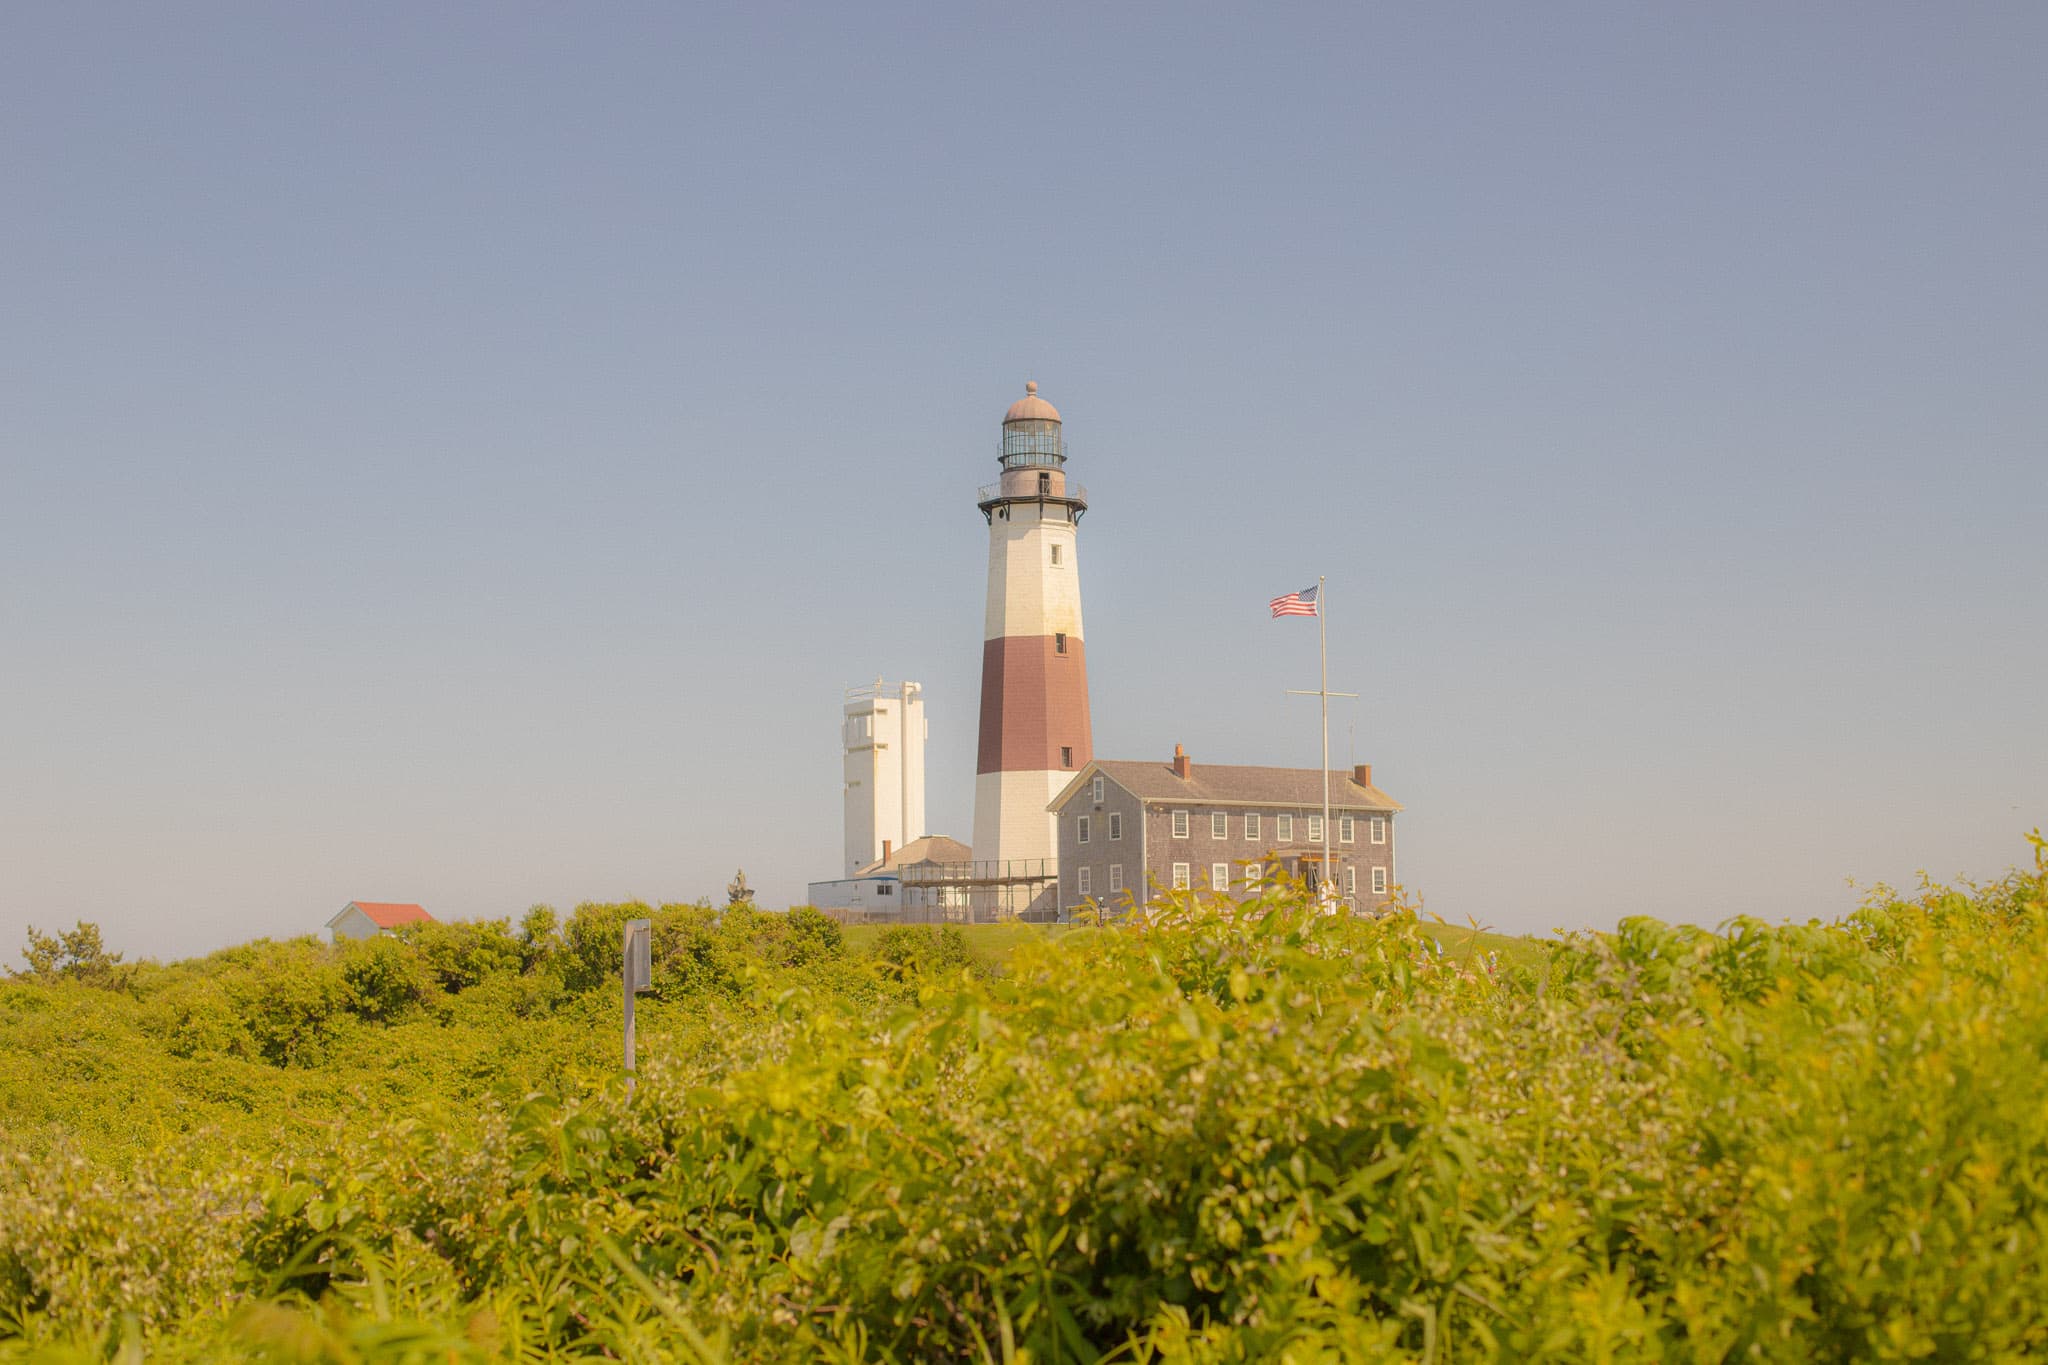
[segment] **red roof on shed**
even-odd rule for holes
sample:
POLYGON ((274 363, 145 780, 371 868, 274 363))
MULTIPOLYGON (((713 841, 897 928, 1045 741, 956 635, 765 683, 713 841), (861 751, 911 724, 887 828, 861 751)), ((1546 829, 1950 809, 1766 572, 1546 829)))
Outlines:
POLYGON ((431 921, 432 917, 420 905, 411 903, 387 903, 360 901, 351 901, 352 905, 363 913, 382 929, 390 929, 414 922, 431 921))

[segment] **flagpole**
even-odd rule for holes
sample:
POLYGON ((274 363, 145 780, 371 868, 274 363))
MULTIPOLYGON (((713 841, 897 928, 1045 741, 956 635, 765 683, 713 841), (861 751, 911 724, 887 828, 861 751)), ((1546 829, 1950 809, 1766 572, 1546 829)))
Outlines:
POLYGON ((1326 607, 1327 599, 1324 576, 1318 576, 1317 611, 1319 626, 1320 679, 1322 722, 1323 842, 1322 875, 1322 897, 1326 904, 1333 899, 1333 888, 1330 883, 1333 873, 1330 857, 1331 828, 1330 822, 1328 702, 1326 607))
POLYGON ((1316 588, 1274 599, 1271 605, 1274 616, 1304 614, 1300 608, 1310 607, 1318 619, 1320 686, 1312 692, 1305 689, 1287 689, 1288 695, 1316 695, 1320 698, 1321 712, 1322 780, 1323 786, 1321 853, 1324 885, 1321 889, 1324 903, 1328 905, 1335 901, 1334 886, 1327 884, 1332 874, 1331 859, 1332 840, 1329 752, 1328 702, 1332 695, 1355 698, 1360 694, 1349 692, 1332 693, 1328 686, 1327 633, 1324 599, 1326 591, 1326 578, 1319 576, 1316 588))

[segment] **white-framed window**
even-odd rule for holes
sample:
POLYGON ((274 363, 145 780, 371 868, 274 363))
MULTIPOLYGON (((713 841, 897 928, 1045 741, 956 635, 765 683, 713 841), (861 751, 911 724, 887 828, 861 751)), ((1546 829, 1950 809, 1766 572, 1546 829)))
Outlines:
POLYGON ((1256 841, 1260 838, 1261 822, 1261 816, 1257 813, 1247 813, 1244 818, 1246 839, 1250 841, 1256 841))
POLYGON ((1189 837, 1190 829, 1190 821, 1189 812, 1185 810, 1174 810, 1171 816, 1171 836, 1176 839, 1184 839, 1189 837))
POLYGON ((1265 876, 1265 867, 1262 861, 1253 860, 1246 863, 1244 875, 1246 883, 1250 885, 1263 880, 1265 876))
POLYGON ((1292 842, 1293 834, 1293 815, 1284 813, 1276 816, 1276 841, 1282 843, 1292 842))
POLYGON ((1108 836, 1111 841, 1120 841, 1123 836, 1123 825, 1121 812, 1112 811, 1108 815, 1108 836))
POLYGON ((1079 896, 1086 897, 1092 894, 1091 879, 1092 868, 1084 865, 1078 868, 1076 874, 1076 889, 1079 896))
POLYGON ((1356 868, 1348 865, 1345 869, 1345 895, 1356 895, 1356 868))
POLYGON ((1222 811, 1212 812, 1210 824, 1212 839, 1223 839, 1227 837, 1228 829, 1228 815, 1222 811))
POLYGON ((1383 867, 1374 867, 1371 871, 1371 887, 1374 894, 1384 894, 1387 889, 1387 869, 1383 867))
POLYGON ((1190 888, 1190 865, 1185 862, 1177 862, 1172 865, 1172 890, 1186 890, 1190 888))
POLYGON ((1217 862, 1212 864, 1210 874, 1211 889, 1220 892, 1229 890, 1229 865, 1224 862, 1217 862))
POLYGON ((876 888, 876 895, 885 896, 893 895, 894 888, 893 885, 887 882, 880 882, 876 888))
POLYGON ((1123 890, 1123 866, 1119 864, 1110 864, 1108 870, 1108 890, 1113 893, 1123 890))
POLYGON ((1078 816, 1076 824, 1077 830, 1077 841, 1082 844, 1090 843, 1091 833, 1091 819, 1088 815, 1078 816))
POLYGON ((1373 844, 1382 844, 1386 843, 1387 823, 1385 816, 1375 815, 1370 818, 1370 839, 1373 844))
POLYGON ((1323 817, 1319 815, 1310 815, 1306 817, 1307 829, 1307 839, 1310 843, 1321 844, 1323 840, 1323 817))
POLYGON ((1350 844, 1354 842, 1355 828, 1355 819, 1348 814, 1339 818, 1339 838, 1341 843, 1350 844))
POLYGON ((1091 800, 1099 805, 1104 799, 1104 778, 1099 772, 1093 779, 1091 785, 1091 800))
POLYGON ((1062 562, 1062 546, 1057 543, 1053 543, 1050 547, 1050 561, 1053 566, 1059 566, 1062 562))

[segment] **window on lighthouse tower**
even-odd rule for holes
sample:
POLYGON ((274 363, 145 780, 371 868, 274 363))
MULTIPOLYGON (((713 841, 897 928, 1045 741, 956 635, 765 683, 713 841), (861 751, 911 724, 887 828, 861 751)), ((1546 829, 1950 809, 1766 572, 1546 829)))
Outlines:
POLYGON ((1061 564, 1062 560, 1062 546, 1055 544, 1050 547, 1050 561, 1052 565, 1057 566, 1061 564))

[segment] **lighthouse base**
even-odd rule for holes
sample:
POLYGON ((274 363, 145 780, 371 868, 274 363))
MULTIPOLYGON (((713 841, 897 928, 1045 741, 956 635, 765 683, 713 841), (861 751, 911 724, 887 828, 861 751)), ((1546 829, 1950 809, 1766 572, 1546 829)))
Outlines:
POLYGON ((973 855, 976 862, 1056 861, 1058 855, 1056 818, 1047 808, 1075 774, 1063 770, 982 771, 976 777, 973 855))

